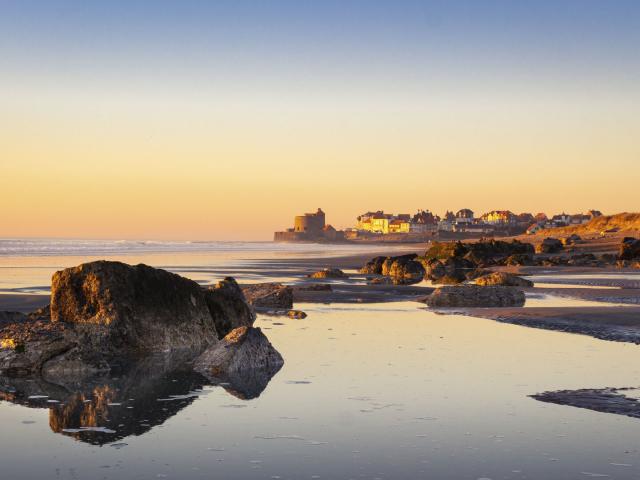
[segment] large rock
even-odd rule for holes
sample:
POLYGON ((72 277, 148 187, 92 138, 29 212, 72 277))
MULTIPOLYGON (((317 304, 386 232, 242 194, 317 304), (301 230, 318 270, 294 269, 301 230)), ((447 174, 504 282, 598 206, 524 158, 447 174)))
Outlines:
POLYGON ((338 279, 349 278, 342 270, 335 268, 326 268, 308 275, 309 278, 318 279, 338 279))
POLYGON ((531 281, 512 274, 504 272, 493 272, 475 279, 476 284, 482 286, 501 285, 505 286, 528 287, 533 287, 533 282, 531 281))
POLYGON ((551 237, 547 237, 537 246, 536 251, 538 253, 550 254, 557 253, 563 250, 563 243, 559 239, 551 237))
POLYGON ((222 335, 239 326, 251 326, 255 318, 253 310, 247 303, 234 279, 228 278, 206 291, 193 281, 168 272, 143 265, 132 266, 117 262, 98 261, 54 273, 52 284, 51 305, 26 316, 5 315, 0 324, 0 373, 13 376, 42 375, 54 377, 92 374, 122 367, 129 363, 159 352, 184 352, 192 358, 209 346, 218 342, 218 332, 222 335))
POLYGON ((391 274, 391 270, 393 265, 397 263, 402 264, 417 258, 417 254, 413 253, 414 254, 407 254, 399 256, 387 257, 382 264, 381 270, 381 274, 386 276, 391 274))
POLYGON ((425 269, 425 279, 429 280, 437 284, 454 284, 461 283, 472 277, 477 270, 477 265, 466 258, 453 256, 443 260, 434 259, 423 260, 422 263, 425 269))
POLYGON ((262 284, 242 285, 242 290, 249 304, 257 308, 291 309, 293 306, 293 291, 292 287, 283 285, 279 283, 260 283, 262 284))
POLYGON ((640 259, 640 239, 636 239, 632 237, 625 237, 620 247, 619 251, 618 260, 631 260, 640 259))
POLYGON ((205 298, 210 313, 214 321, 218 338, 222 338, 228 334, 233 329, 244 326, 251 327, 255 320, 255 313, 253 309, 246 300, 242 290, 236 281, 231 277, 227 277, 214 287, 209 287, 205 292, 205 298))
POLYGON ((141 353, 185 348, 201 350, 219 339, 204 290, 195 282, 175 274, 141 264, 133 266, 118 262, 96 261, 60 271, 53 275, 51 297, 51 321, 68 323, 82 326, 95 349, 107 351, 141 353))
POLYGON ((394 284, 404 285, 417 283, 423 280, 425 274, 425 270, 421 263, 415 260, 404 257, 399 257, 390 266, 388 274, 391 278, 394 284))
MULTIPOLYGON (((261 391, 259 387, 265 380, 265 386, 273 375, 278 372, 284 363, 282 356, 271 344, 259 328, 247 327, 240 327, 232 331, 217 344, 211 347, 201 354, 194 364, 196 370, 214 382, 223 382, 245 387, 249 384, 252 388, 242 393, 242 398, 251 398, 255 395, 250 394, 255 390, 261 391)), ((247 389, 235 387, 239 392, 247 389)))
POLYGON ((524 292, 514 287, 500 286, 491 286, 463 285, 461 286, 445 286, 437 288, 433 293, 426 298, 426 303, 431 307, 501 307, 520 306, 524 305, 525 299, 524 292))

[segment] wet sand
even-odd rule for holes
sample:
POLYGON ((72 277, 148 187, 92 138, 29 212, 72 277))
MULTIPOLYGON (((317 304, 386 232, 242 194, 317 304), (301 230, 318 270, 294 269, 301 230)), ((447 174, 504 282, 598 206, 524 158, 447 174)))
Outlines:
POLYGON ((640 306, 618 307, 597 306, 595 307, 520 307, 510 308, 476 308, 439 310, 443 313, 452 314, 461 314, 479 318, 489 319, 501 322, 537 328, 589 335, 599 339, 640 344, 640 306))

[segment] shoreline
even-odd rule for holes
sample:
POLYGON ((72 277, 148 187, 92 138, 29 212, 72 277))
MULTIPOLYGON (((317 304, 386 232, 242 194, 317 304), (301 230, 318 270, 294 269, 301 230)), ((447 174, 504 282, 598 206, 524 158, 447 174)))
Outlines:
MULTIPOLYGON (((536 282, 545 285, 522 289, 528 294, 575 299, 593 302, 593 306, 566 307, 558 306, 446 309, 433 309, 440 314, 457 314, 535 328, 588 335, 599 339, 640 344, 640 275, 637 271, 612 268, 587 267, 499 267, 494 270, 505 270, 524 276, 537 276, 536 282)), ((337 303, 381 303, 415 301, 419 302, 432 292, 436 286, 423 284, 407 285, 371 285, 366 283, 367 275, 351 273, 351 278, 337 281, 324 279, 318 282, 307 278, 309 273, 325 268, 339 268, 346 271, 357 270, 373 257, 395 255, 405 253, 420 253, 427 248, 426 244, 396 245, 359 253, 351 253, 326 257, 322 256, 248 259, 241 265, 214 265, 210 267, 194 268, 185 267, 165 268, 180 274, 197 271, 210 277, 197 282, 206 287, 227 276, 237 277, 240 284, 263 283, 278 281, 273 279, 287 278, 281 282, 294 287, 294 303, 330 304, 337 303), (315 291, 297 287, 319 283, 331 284, 332 290, 315 291)), ((49 295, 42 293, 17 293, 17 289, 0 293, 0 310, 28 313, 49 304, 49 295)))

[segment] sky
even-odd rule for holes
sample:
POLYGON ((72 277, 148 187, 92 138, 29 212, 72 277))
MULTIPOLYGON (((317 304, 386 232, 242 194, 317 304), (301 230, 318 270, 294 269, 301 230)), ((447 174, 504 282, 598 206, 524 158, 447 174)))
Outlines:
POLYGON ((640 2, 611 0, 465 1, 162 1, 0 1, 0 237, 37 237, 192 240, 269 240, 273 231, 291 227, 294 215, 322 208, 335 227, 352 227, 358 214, 370 210, 411 213, 424 208, 437 213, 469 207, 478 214, 495 209, 548 214, 598 209, 606 213, 640 210, 640 2))

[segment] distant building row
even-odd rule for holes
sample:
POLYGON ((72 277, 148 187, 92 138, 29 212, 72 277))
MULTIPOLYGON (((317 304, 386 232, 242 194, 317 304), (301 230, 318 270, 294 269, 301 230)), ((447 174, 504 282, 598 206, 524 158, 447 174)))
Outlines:
POLYGON ((603 214, 596 210, 591 210, 586 214, 569 215, 564 213, 553 216, 550 220, 543 212, 535 215, 528 213, 516 214, 507 210, 496 210, 485 213, 476 218, 471 209, 462 209, 455 213, 448 210, 442 218, 427 210, 419 210, 415 215, 405 214, 388 214, 383 211, 367 212, 357 217, 357 222, 354 230, 378 234, 417 233, 424 233, 441 231, 475 233, 483 234, 499 230, 511 229, 529 230, 534 234, 537 229, 583 223, 603 214))

